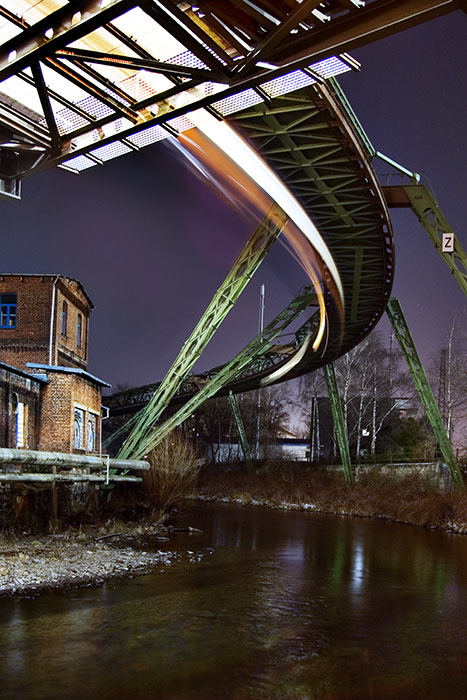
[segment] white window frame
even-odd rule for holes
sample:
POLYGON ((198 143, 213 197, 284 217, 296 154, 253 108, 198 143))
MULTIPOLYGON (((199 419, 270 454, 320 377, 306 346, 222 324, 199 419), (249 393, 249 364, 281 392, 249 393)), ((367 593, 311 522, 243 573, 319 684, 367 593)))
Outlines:
POLYGON ((86 428, 86 444, 87 452, 97 452, 98 448, 98 414, 93 411, 87 411, 86 428), (91 447, 89 443, 90 433, 89 427, 92 417, 94 420, 94 427, 93 444, 91 447))
POLYGON ((23 448, 25 445, 25 431, 24 427, 25 419, 25 405, 22 401, 17 401, 15 412, 16 434, 15 438, 16 440, 16 449, 23 448))
POLYGON ((86 417, 86 408, 76 404, 74 404, 73 411, 73 449, 84 450, 85 448, 85 439, 86 417), (76 417, 78 410, 82 416, 80 443, 81 444, 77 444, 76 417))

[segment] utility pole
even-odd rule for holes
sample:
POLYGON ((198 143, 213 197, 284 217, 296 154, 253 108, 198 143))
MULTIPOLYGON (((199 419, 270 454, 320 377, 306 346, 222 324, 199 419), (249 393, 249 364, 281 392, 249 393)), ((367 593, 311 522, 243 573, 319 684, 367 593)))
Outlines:
POLYGON ((439 377, 438 388, 438 407, 444 425, 447 429, 447 393, 446 368, 447 352, 446 348, 442 348, 440 355, 439 377))
MULTIPOLYGON (((260 423, 261 401, 261 389, 258 388, 257 393, 257 405, 256 428, 255 455, 256 460, 260 459, 259 458, 260 450, 260 423)), ((260 290, 260 297, 259 320, 259 334, 262 335, 264 328, 264 319, 265 297, 265 285, 261 283, 260 290)))

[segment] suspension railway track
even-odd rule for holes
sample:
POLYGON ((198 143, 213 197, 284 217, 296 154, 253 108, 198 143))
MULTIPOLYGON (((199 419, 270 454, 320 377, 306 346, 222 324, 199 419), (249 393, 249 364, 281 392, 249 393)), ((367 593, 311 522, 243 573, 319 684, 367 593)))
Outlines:
MULTIPOLYGON (((271 382, 288 380, 322 367, 348 351, 362 340, 374 327, 383 313, 390 296, 394 271, 394 250, 391 224, 384 196, 371 164, 372 148, 359 128, 351 109, 335 81, 320 81, 311 86, 267 101, 236 114, 232 122, 278 174, 298 200, 317 227, 332 254, 342 281, 344 309, 344 320, 340 322, 330 294, 326 297, 328 333, 325 349, 315 352, 310 344, 299 361, 288 373, 271 382)), ((306 336, 307 321, 297 333, 293 343, 273 346, 270 350, 257 356, 231 380, 219 387, 217 395, 251 390, 268 383, 268 378, 282 368, 299 349, 306 336)), ((145 406, 160 383, 153 383, 116 393, 106 399, 112 417, 133 414, 145 406)), ((174 405, 185 403, 220 371, 219 367, 199 375, 188 377, 171 400, 174 405)), ((311 300, 311 319, 317 308, 311 300)))

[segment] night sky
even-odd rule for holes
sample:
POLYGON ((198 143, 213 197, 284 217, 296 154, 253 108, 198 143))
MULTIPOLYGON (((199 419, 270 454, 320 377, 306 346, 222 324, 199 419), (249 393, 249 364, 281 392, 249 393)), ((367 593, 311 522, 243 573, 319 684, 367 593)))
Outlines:
MULTIPOLYGON (((0 202, 1 240, 1 272, 60 273, 79 279, 96 305, 91 317, 90 371, 113 384, 124 383, 135 385, 161 379, 212 297, 255 224, 215 197, 209 187, 194 177, 175 148, 164 142, 74 176, 58 169, 24 180, 22 202, 0 202)), ((467 180, 465 167, 467 139, 465 73, 467 63, 466 16, 460 11, 350 53, 362 63, 362 72, 343 75, 339 81, 376 149, 425 177, 435 191, 443 213, 466 249, 465 223, 467 180)), ((456 310, 465 305, 464 295, 411 211, 393 211, 396 246, 396 279, 393 294, 399 297, 423 360, 427 362, 437 350, 456 310)), ((257 333, 259 285, 266 283, 266 322, 289 302, 303 281, 303 274, 277 243, 197 366, 202 370, 228 360, 257 333)), ((388 172, 391 168, 382 163, 377 172, 388 172)), ((389 333, 386 321, 380 325, 385 336, 389 333)))

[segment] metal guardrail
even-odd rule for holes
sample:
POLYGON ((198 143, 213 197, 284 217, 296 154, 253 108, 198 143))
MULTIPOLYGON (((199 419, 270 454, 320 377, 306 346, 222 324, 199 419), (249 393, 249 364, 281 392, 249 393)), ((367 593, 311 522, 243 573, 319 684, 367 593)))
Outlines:
POLYGON ((128 471, 144 471, 149 469, 149 463, 143 460, 110 459, 108 455, 99 456, 12 449, 8 448, 0 448, 0 465, 4 466, 0 474, 0 482, 94 482, 107 484, 111 482, 142 482, 141 476, 127 475, 128 471), (28 468, 27 472, 22 471, 23 466, 28 468), (124 474, 114 473, 123 470, 124 474))

